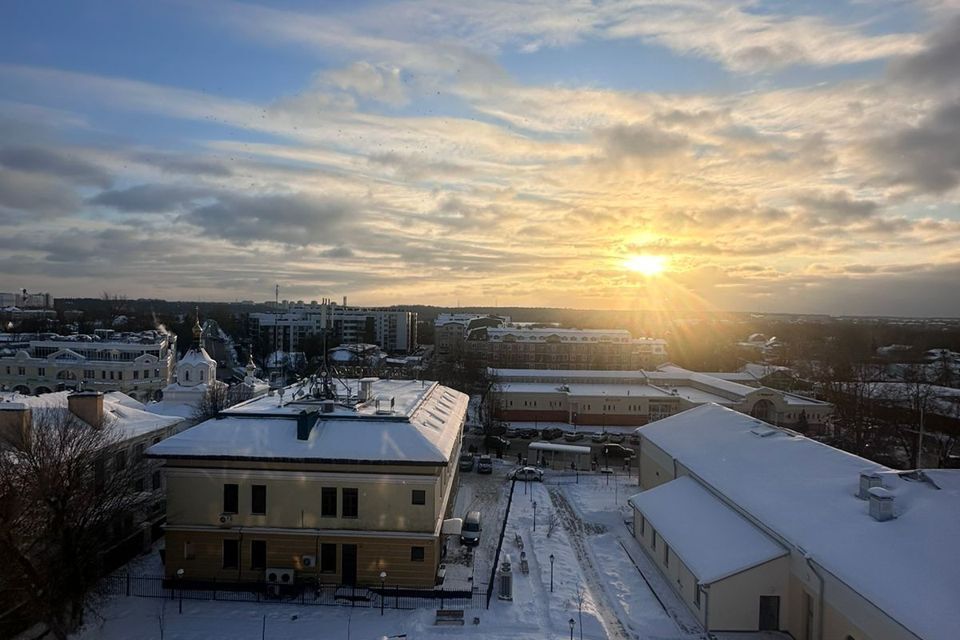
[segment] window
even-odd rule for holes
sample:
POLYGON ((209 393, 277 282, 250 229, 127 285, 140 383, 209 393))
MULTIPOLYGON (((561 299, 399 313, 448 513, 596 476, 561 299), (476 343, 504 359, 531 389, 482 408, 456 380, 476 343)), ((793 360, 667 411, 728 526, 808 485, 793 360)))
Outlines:
POLYGON ((117 374, 117 379, 119 380, 123 380, 123 371, 118 371, 117 374))
POLYGON ((109 379, 112 380, 114 379, 114 373, 115 372, 111 371, 109 373, 109 379))
POLYGON ((655 529, 653 529, 652 532, 652 544, 651 546, 654 551, 656 549, 657 539, 657 533, 655 529))
POLYGON ((251 513, 257 515, 266 515, 266 485, 252 485, 251 500, 251 513))
POLYGON ((239 568, 239 544, 237 540, 223 540, 223 569, 235 569, 239 568))
POLYGON ((183 556, 185 560, 191 560, 195 558, 194 546, 191 541, 185 541, 183 548, 183 556))
POLYGON ((669 567, 670 561, 670 548, 668 544, 664 544, 664 563, 666 567, 669 567))
POLYGON ((23 367, 18 367, 18 375, 23 376, 25 375, 25 368, 23 367))
POLYGON ((44 376, 46 375, 45 370, 45 368, 41 367, 37 369, 38 376, 44 376))
POLYGON ((337 517, 337 489, 333 487, 323 487, 321 490, 321 517, 337 517))
POLYGON ((701 607, 701 597, 700 588, 699 584, 696 584, 694 590, 694 601, 695 605, 699 610, 701 607))
POLYGON ((135 370, 131 373, 133 373, 133 379, 135 380, 139 379, 139 371, 137 370, 135 370))
POLYGON ((412 546, 411 549, 411 561, 422 562, 425 558, 425 548, 421 546, 412 546))
POLYGON ((412 490, 412 505, 425 505, 425 490, 412 490))
POLYGON ((185 381, 189 381, 190 379, 190 374, 189 370, 185 370, 184 373, 184 379, 185 381))
POLYGON ((250 569, 266 569, 266 541, 260 540, 253 540, 251 543, 251 550, 250 569))
POLYGON ((337 572, 337 545, 332 543, 322 543, 320 546, 320 572, 323 573, 332 574, 337 572))
POLYGON ((106 379, 106 372, 107 371, 103 370, 101 372, 101 379, 106 379))
POLYGON ((161 473, 158 471, 154 471, 152 475, 152 489, 157 490, 161 489, 162 484, 161 473))
POLYGON ((223 489, 223 513, 238 513, 238 484, 224 484, 223 489))
POLYGON ((144 379, 148 379, 150 377, 149 372, 150 374, 149 370, 143 370, 143 377, 144 379))
POLYGON ((641 513, 640 518, 640 532, 641 538, 645 533, 645 518, 641 513))
POLYGON ((114 470, 118 472, 123 470, 126 466, 126 451, 121 450, 117 452, 114 457, 114 470))
POLYGON ((343 495, 342 518, 358 518, 358 489, 354 488, 343 488, 343 495))
POLYGON ((94 379, 95 377, 95 370, 85 370, 87 369, 83 370, 83 375, 84 379, 94 379))

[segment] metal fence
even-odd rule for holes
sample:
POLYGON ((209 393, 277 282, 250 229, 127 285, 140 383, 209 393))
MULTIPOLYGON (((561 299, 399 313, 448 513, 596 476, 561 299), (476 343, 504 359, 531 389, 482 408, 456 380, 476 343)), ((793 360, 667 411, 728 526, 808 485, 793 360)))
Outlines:
POLYGON ((319 583, 305 583, 290 585, 279 585, 262 582, 246 583, 229 583, 213 581, 178 581, 156 576, 145 576, 125 574, 114 574, 106 578, 101 585, 102 595, 160 598, 175 600, 200 600, 356 607, 402 609, 435 608, 482 608, 486 601, 486 588, 475 587, 470 590, 420 589, 390 585, 370 587, 319 583))

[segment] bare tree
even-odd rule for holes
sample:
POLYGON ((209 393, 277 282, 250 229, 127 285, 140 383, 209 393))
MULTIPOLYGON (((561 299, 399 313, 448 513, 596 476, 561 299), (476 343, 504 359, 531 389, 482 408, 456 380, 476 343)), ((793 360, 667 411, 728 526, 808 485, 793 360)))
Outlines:
POLYGON ((251 394, 250 390, 243 385, 237 385, 229 386, 223 383, 211 382, 208 386, 206 391, 195 408, 192 415, 193 420, 198 423, 212 418, 225 409, 250 398, 251 394))
POLYGON ((117 433, 109 424, 90 426, 65 409, 49 408, 34 411, 31 431, 22 440, 10 442, 0 452, 0 593, 12 593, 22 603, 29 618, 43 621, 55 637, 62 639, 82 624, 89 597, 104 569, 100 559, 113 532, 143 505, 144 496, 134 490, 134 472, 119 449, 117 433))

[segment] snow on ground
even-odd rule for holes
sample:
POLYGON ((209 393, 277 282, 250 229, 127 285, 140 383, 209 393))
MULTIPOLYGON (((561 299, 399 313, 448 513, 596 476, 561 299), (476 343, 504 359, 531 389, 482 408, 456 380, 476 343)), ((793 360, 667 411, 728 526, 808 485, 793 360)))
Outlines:
MULTIPOLYGON (((537 640, 570 637, 569 619, 574 619, 574 638, 588 640, 652 639, 686 640, 702 637, 697 623, 648 561, 623 522, 629 514, 626 498, 637 490, 635 477, 583 473, 578 477, 547 471, 545 483, 516 483, 502 553, 510 555, 514 577, 512 602, 498 600, 495 593, 489 609, 466 609, 464 626, 434 626, 435 607, 414 611, 386 610, 382 617, 379 609, 287 604, 183 600, 183 614, 179 614, 177 600, 127 597, 108 598, 101 604, 102 619, 92 621, 74 640, 118 640, 130 638, 174 640, 352 638, 377 639, 405 634, 408 640, 457 637, 466 640, 537 640), (514 539, 520 534, 529 572, 521 571, 521 551, 514 539), (554 557, 552 594, 551 589, 551 553, 554 557), (654 595, 647 581, 659 592, 654 595), (534 528, 534 501, 537 505, 534 528)), ((484 518, 481 547, 468 555, 453 536, 448 542, 446 587, 467 586, 474 571, 477 586, 483 588, 489 575, 510 483, 506 478, 510 463, 498 461, 492 476, 463 473, 454 515, 460 517, 468 510, 480 509, 484 518)), ((157 574, 160 570, 156 550, 130 564, 130 573, 157 574)))

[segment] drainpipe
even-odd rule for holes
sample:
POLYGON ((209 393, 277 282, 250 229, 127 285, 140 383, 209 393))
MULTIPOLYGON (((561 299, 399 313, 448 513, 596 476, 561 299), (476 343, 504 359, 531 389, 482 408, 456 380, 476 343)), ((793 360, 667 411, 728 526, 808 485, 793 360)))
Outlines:
POLYGON ((807 565, 817 578, 819 582, 818 607, 817 618, 817 640, 823 640, 824 595, 824 577, 818 572, 812 559, 809 555, 805 555, 804 558, 807 565))
POLYGON ((705 585, 698 585, 698 587, 704 595, 704 630, 708 635, 710 631, 709 626, 709 589, 710 585, 709 584, 705 585))

